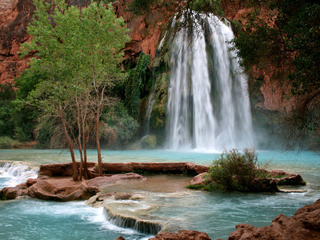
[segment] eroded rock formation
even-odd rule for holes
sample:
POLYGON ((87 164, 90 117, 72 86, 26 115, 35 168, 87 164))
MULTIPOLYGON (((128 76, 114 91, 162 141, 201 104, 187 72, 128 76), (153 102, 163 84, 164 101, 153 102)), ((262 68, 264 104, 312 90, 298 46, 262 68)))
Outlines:
MULTIPOLYGON (((27 25, 31 22, 35 8, 32 0, 2 0, 0 3, 0 84, 11 83, 27 68, 29 56, 22 59, 19 58, 20 45, 25 42, 30 41, 31 37, 27 33, 27 25)), ((125 49, 126 59, 134 60, 139 56, 140 52, 144 52, 146 54, 150 54, 153 58, 156 53, 156 49, 162 30, 162 24, 168 20, 162 15, 156 13, 145 16, 134 16, 128 11, 128 7, 125 0, 121 0, 114 3, 114 8, 115 12, 118 17, 123 17, 127 25, 130 30, 129 34, 132 40, 126 45, 125 49)), ((91 1, 87 0, 76 1, 72 0, 67 0, 66 2, 71 5, 82 7, 86 6, 91 1)))
MULTIPOLYGON (((290 173, 280 170, 276 170, 268 171, 264 169, 260 169, 257 171, 264 175, 264 177, 258 177, 254 178, 252 182, 250 187, 250 191, 255 192, 278 192, 282 191, 278 189, 278 186, 286 185, 295 186, 302 186, 306 185, 306 183, 299 174, 294 174, 290 173)), ((190 182, 191 185, 204 185, 209 181, 206 177, 207 172, 203 170, 203 172, 195 176, 190 182)), ((296 191, 301 191, 300 189, 296 191)), ((293 192, 296 190, 292 190, 293 192)), ((287 191, 290 192, 290 190, 287 191)))
POLYGON ((31 22, 34 10, 35 9, 33 5, 32 0, 4 0, 0 2, 0 84, 8 83, 12 83, 15 77, 17 77, 26 69, 27 65, 26 59, 20 59, 18 53, 20 49, 20 44, 30 40, 30 37, 27 33, 27 26, 29 22, 31 22))
MULTIPOLYGON (((26 183, 19 184, 15 187, 6 187, 0 190, 0 200, 6 200, 15 199, 18 197, 28 196, 44 200, 59 201, 63 201, 86 200, 90 198, 100 192, 99 187, 117 183, 121 181, 141 180, 145 180, 146 178, 140 175, 133 173, 121 174, 105 176, 83 181, 74 182, 70 176, 66 177, 65 172, 61 171, 62 175, 58 176, 48 177, 49 176, 40 175, 38 179, 28 179, 26 183)), ((56 170, 58 168, 52 167, 56 170)), ((69 170, 66 168, 66 172, 69 170)))
MULTIPOLYGON (((20 44, 31 39, 27 32, 27 26, 32 20, 33 13, 35 9, 31 0, 2 0, 0 3, 0 84, 7 82, 12 83, 27 67, 28 57, 21 59, 19 57, 20 44)), ((128 0, 120 0, 113 3, 115 13, 119 17, 123 17, 130 31, 129 33, 131 40, 125 47, 126 60, 136 60, 140 53, 150 54, 153 59, 156 54, 157 46, 169 20, 164 9, 152 9, 148 15, 143 15, 137 16, 128 11, 128 0)), ((290 111, 293 107, 294 98, 286 98, 289 89, 286 89, 287 85, 283 86, 278 85, 272 82, 268 73, 264 73, 265 78, 263 83, 260 88, 261 96, 258 100, 256 107, 273 111, 290 111)), ((222 1, 222 6, 225 12, 226 17, 231 20, 237 19, 241 22, 250 9, 247 9, 243 2, 235 0, 236 1, 222 1)), ((68 4, 76 5, 80 7, 87 5, 90 1, 86 0, 74 1, 76 0, 67 0, 68 4)))
POLYGON ((293 217, 287 217, 283 214, 279 214, 271 223, 270 226, 261 227, 259 228, 246 224, 241 224, 236 226, 236 231, 232 232, 229 237, 229 240, 282 240, 286 239, 295 240, 311 240, 320 239, 320 198, 314 204, 303 207, 296 211, 293 217))

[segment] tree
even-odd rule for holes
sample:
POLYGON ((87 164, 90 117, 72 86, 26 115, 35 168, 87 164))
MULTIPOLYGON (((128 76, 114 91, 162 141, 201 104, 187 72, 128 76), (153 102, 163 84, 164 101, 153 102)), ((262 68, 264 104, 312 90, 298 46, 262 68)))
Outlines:
POLYGON ((108 96, 108 90, 114 82, 125 77, 118 65, 123 61, 123 54, 121 50, 129 39, 128 31, 124 26, 123 18, 116 19, 111 3, 106 9, 102 4, 92 3, 86 8, 80 9, 74 6, 68 6, 64 0, 54 0, 52 5, 43 0, 33 0, 37 8, 32 24, 28 26, 28 32, 33 38, 32 42, 23 44, 23 56, 31 52, 36 52, 37 58, 31 59, 30 68, 42 72, 48 72, 48 77, 39 81, 34 90, 30 92, 28 101, 38 106, 46 117, 58 119, 60 123, 57 129, 59 133, 63 132, 67 144, 72 158, 74 174, 74 180, 78 180, 78 171, 73 149, 74 145, 79 149, 81 161, 80 179, 82 175, 82 166, 86 167, 86 147, 93 129, 97 147, 99 175, 102 175, 102 163, 100 141, 100 132, 101 116, 105 107, 112 103, 112 97, 108 96), (52 10, 54 6, 53 14, 49 14, 52 10))

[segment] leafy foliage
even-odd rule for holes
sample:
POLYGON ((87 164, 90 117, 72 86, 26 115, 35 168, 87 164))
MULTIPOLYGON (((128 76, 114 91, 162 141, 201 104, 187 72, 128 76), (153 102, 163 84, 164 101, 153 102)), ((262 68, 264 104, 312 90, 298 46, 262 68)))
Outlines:
POLYGON ((215 160, 212 165, 211 165, 207 176, 210 180, 215 182, 219 187, 225 190, 248 191, 253 180, 255 178, 257 157, 254 149, 245 149, 242 155, 237 149, 231 149, 233 150, 223 152, 219 159, 215 160))
POLYGON ((14 140, 11 138, 7 136, 1 136, 0 139, 0 149, 12 148, 14 146, 18 145, 19 143, 18 141, 14 140))
POLYGON ((12 101, 14 100, 15 96, 13 87, 11 84, 5 83, 7 84, 0 84, 0 136, 7 136, 12 137, 14 133, 14 122, 12 118, 11 117, 13 109, 12 106, 12 101))
POLYGON ((150 63, 150 55, 146 55, 142 52, 139 57, 136 65, 129 73, 125 83, 125 105, 127 108, 131 116, 136 117, 139 109, 140 103, 141 92, 142 92, 146 83, 148 66, 150 63))
POLYGON ((54 0, 52 5, 43 0, 33 0, 37 8, 32 23, 28 28, 28 32, 33 38, 30 43, 24 43, 22 54, 26 55, 30 52, 36 52, 37 58, 32 59, 30 65, 30 71, 25 74, 27 78, 30 73, 32 79, 39 74, 33 85, 29 86, 21 85, 24 89, 33 89, 25 100, 26 105, 30 103, 42 110, 44 120, 49 118, 60 121, 60 126, 56 126, 54 133, 58 135, 63 133, 69 148, 74 166, 74 177, 77 181, 77 172, 73 150, 73 145, 79 149, 82 162, 86 163, 86 148, 91 132, 94 132, 97 147, 99 168, 101 171, 100 127, 102 114, 105 108, 113 103, 113 97, 108 95, 114 82, 125 78, 119 66, 123 59, 123 54, 121 50, 129 37, 122 18, 116 18, 111 3, 106 9, 102 4, 92 3, 87 7, 82 9, 74 6, 68 6, 64 0, 54 0), (48 14, 53 11, 52 15, 48 14))
POLYGON ((240 50, 240 54, 243 60, 243 64, 247 69, 258 63, 258 68, 266 70, 271 64, 277 67, 278 70, 274 76, 278 81, 281 77, 286 79, 289 77, 292 82, 294 94, 305 94, 320 86, 320 71, 319 67, 320 57, 320 30, 319 26, 320 16, 320 4, 312 0, 296 1, 298 0, 267 0, 258 2, 268 11, 267 19, 261 15, 261 11, 256 4, 253 11, 246 18, 247 23, 239 31, 239 35, 235 38, 236 47, 240 50))
POLYGON ((247 16, 243 22, 245 23, 242 27, 238 29, 238 35, 234 40, 236 47, 240 50, 239 53, 243 60, 242 63, 245 68, 261 75, 268 73, 273 81, 276 81, 284 86, 284 88, 290 87, 292 96, 296 97, 295 109, 281 120, 282 124, 280 136, 284 137, 285 147, 292 149, 297 145, 302 146, 308 139, 316 143, 314 148, 319 149, 320 144, 319 137, 320 132, 318 115, 320 90, 320 29, 319 25, 320 19, 320 2, 312 0, 265 0, 257 2, 251 1, 249 6, 254 6, 253 10, 247 16))
POLYGON ((109 143, 115 144, 116 143, 121 143, 126 142, 132 138, 136 132, 139 125, 135 119, 128 114, 127 110, 120 101, 109 108, 103 113, 102 118, 106 124, 102 124, 101 129, 102 134, 101 138, 109 143))

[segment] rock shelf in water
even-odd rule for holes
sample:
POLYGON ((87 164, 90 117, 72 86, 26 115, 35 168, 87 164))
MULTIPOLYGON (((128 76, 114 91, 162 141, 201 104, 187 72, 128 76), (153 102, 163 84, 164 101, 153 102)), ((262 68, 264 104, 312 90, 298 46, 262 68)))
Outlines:
MULTIPOLYGON (((208 167, 187 162, 169 163, 138 163, 134 162, 126 163, 103 163, 104 174, 109 174, 102 177, 98 177, 95 171, 97 163, 92 162, 88 163, 89 174, 93 179, 80 182, 75 182, 68 177, 72 176, 72 163, 52 164, 40 165, 39 176, 37 180, 29 179, 26 183, 20 184, 15 187, 5 187, 0 192, 0 199, 7 200, 27 195, 36 198, 47 200, 61 201, 86 200, 101 190, 97 188, 103 185, 112 184, 118 181, 125 180, 145 180, 146 178, 133 172, 160 174, 186 174, 195 175, 200 174, 191 181, 194 184, 204 184, 203 174, 208 171, 208 167), (110 173, 127 173, 123 174, 110 175, 110 173)), ((274 170, 270 172, 264 170, 260 170, 271 176, 268 178, 258 178, 254 179, 254 192, 279 192, 277 185, 306 185, 300 175, 287 173, 280 170, 274 170), (282 178, 275 177, 280 175, 282 178)))
MULTIPOLYGON (((236 226, 236 231, 230 233, 228 240, 282 240, 286 239, 295 240, 313 240, 320 239, 320 198, 314 204, 305 206, 296 211, 293 217, 287 217, 280 213, 271 223, 270 226, 266 226, 258 228, 244 223, 236 226)), ((181 230, 177 233, 163 232, 148 240, 211 240, 206 233, 189 230, 181 230)), ((126 240, 122 237, 119 237, 118 240, 126 240)))
POLYGON ((125 174, 121 174, 109 176, 99 177, 92 179, 83 181, 74 182, 71 177, 59 176, 52 177, 44 176, 39 176, 38 179, 28 179, 26 183, 19 184, 15 187, 7 187, 3 188, 0 192, 0 199, 7 200, 14 199, 18 197, 28 196, 44 200, 59 201, 63 201, 86 200, 93 196, 99 192, 99 187, 106 185, 114 184, 120 181, 141 180, 145 180, 146 178, 140 175, 133 173, 129 173, 125 174))

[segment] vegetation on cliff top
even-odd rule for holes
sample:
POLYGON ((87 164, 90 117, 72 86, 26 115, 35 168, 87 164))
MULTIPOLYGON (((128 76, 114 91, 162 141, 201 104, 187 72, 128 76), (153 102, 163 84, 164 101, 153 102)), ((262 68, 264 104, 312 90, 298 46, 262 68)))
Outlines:
POLYGON ((246 15, 242 15, 242 23, 245 23, 237 29, 237 36, 234 41, 236 46, 239 50, 239 54, 242 58, 242 63, 246 70, 250 70, 256 73, 260 73, 262 79, 265 72, 272 74, 271 78, 284 86, 291 88, 292 96, 296 97, 295 109, 288 114, 283 118, 280 134, 284 138, 284 142, 288 148, 293 148, 297 145, 302 145, 307 139, 311 137, 312 144, 314 149, 319 149, 320 143, 319 111, 320 107, 320 70, 319 66, 320 62, 320 5, 318 1, 310 0, 264 0, 257 2, 251 1, 247 6, 252 7, 250 12, 246 15))

